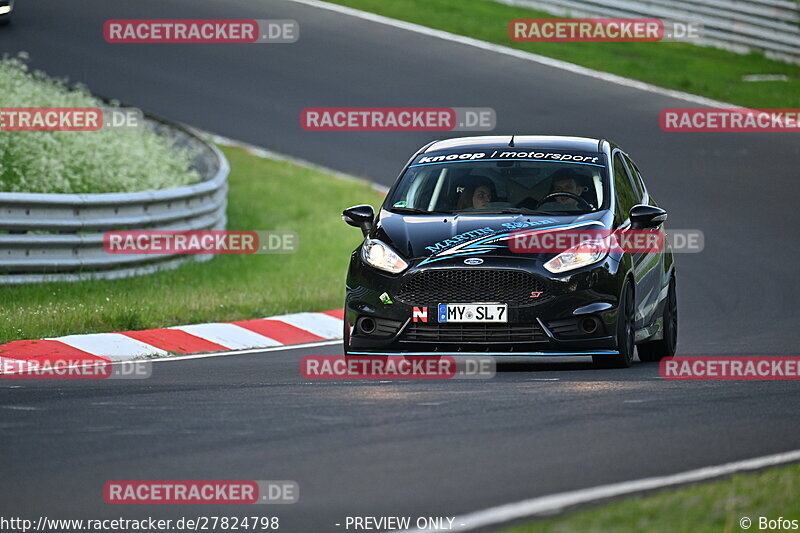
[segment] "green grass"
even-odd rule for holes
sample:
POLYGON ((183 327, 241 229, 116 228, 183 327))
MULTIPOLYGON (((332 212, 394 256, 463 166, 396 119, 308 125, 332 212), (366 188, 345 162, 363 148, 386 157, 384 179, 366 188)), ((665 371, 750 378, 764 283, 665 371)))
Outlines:
POLYGON ((544 18, 552 15, 524 8, 509 6, 487 0, 337 0, 329 0, 336 3, 394 18, 527 51, 662 86, 745 106, 767 108, 800 108, 800 66, 788 64, 767 59, 761 54, 740 55, 713 48, 695 46, 687 43, 519 43, 511 40, 507 29, 509 21, 516 18, 544 18), (741 77, 747 74, 784 74, 790 78, 788 82, 742 82, 741 77))
POLYGON ((274 255, 221 255, 206 263, 192 263, 173 270, 125 280, 0 286, 0 342, 69 334, 129 330, 204 322, 258 318, 282 313, 339 308, 343 305, 345 273, 350 254, 361 240, 361 231, 345 224, 340 217, 341 211, 348 206, 361 203, 379 204, 383 198, 364 182, 344 180, 288 163, 259 158, 238 149, 223 149, 231 163, 228 229, 296 231, 299 235, 299 250, 296 254, 274 255))
POLYGON ((744 516, 752 520, 749 531, 759 531, 759 516, 771 519, 784 518, 800 520, 800 465, 795 465, 749 474, 742 474, 720 481, 661 492, 650 495, 626 499, 600 507, 583 510, 506 529, 503 533, 608 533, 699 533, 712 532, 716 533, 741 532, 740 521, 744 516))

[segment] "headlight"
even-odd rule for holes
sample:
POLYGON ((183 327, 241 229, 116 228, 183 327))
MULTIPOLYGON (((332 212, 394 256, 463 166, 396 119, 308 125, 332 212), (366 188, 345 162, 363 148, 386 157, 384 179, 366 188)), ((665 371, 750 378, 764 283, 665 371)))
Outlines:
POLYGON ((384 243, 378 240, 367 240, 362 247, 361 258, 368 264, 378 269, 393 273, 400 273, 408 267, 408 263, 403 260, 397 253, 384 243))
POLYGON ((602 242, 589 242, 580 244, 565 251, 545 263, 544 267, 552 273, 561 273, 593 264, 601 260, 606 256, 608 249, 608 244, 602 242))

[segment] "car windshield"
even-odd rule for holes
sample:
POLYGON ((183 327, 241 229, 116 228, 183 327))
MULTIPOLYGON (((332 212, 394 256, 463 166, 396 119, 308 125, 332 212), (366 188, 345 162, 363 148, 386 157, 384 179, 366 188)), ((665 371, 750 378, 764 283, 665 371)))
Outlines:
POLYGON ((607 194, 606 163, 603 154, 554 151, 506 151, 487 149, 478 151, 425 154, 417 156, 395 187, 384 207, 395 212, 412 214, 437 213, 522 213, 575 214, 592 212, 603 208, 607 194))

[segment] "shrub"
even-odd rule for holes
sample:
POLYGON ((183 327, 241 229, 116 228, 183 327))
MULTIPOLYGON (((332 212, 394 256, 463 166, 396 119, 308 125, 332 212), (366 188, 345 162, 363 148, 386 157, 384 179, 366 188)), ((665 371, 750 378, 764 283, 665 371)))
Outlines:
MULTIPOLYGON (((133 130, 106 129, 90 132, 22 132, 0 131, 0 192, 74 193, 130 192, 182 186, 199 181, 199 174, 190 168, 191 155, 188 151, 177 147, 172 140, 146 128, 133 130)), ((26 56, 0 58, 0 107, 110 107, 106 103, 95 97, 84 86, 69 87, 64 81, 49 78, 43 73, 30 70, 25 62, 26 56)), ((111 102, 110 106, 119 106, 117 102, 111 102)))

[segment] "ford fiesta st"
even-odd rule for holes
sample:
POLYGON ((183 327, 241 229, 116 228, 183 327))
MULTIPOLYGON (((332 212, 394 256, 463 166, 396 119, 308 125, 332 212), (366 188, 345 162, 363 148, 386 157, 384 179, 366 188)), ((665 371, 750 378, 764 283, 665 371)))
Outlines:
POLYGON ((677 340, 677 307, 673 255, 668 246, 640 251, 583 241, 567 249, 520 248, 511 245, 522 237, 582 230, 613 232, 661 231, 667 216, 648 193, 639 168, 621 148, 608 140, 549 136, 488 136, 459 138, 429 143, 411 158, 390 191, 377 216, 370 205, 351 206, 341 215, 348 224, 361 228, 366 239, 352 254, 346 285, 344 340, 345 355, 358 356, 379 354, 426 355, 477 353, 500 355, 591 355, 597 366, 628 367, 637 348, 641 361, 654 361, 674 354, 677 340))

